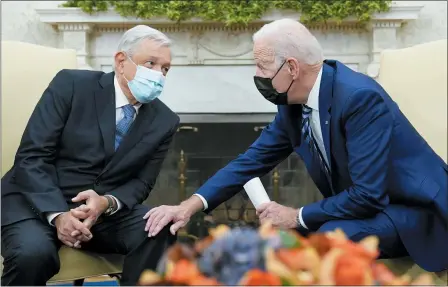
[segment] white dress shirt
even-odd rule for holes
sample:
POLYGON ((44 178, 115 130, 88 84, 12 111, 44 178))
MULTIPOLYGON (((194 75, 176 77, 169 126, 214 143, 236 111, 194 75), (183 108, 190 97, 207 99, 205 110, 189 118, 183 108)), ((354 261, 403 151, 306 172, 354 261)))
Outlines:
MULTIPOLYGON (((306 105, 312 109, 312 112, 310 118, 310 123, 313 134, 319 149, 321 152, 328 166, 328 161, 323 140, 322 132, 320 124, 319 105, 319 98, 320 88, 322 73, 322 67, 318 74, 318 76, 309 95, 306 105)), ((204 210, 208 208, 208 203, 202 195, 198 194, 193 194, 200 198, 204 206, 204 210)), ((299 209, 299 217, 300 223, 303 227, 307 228, 307 227, 302 218, 302 211, 303 207, 299 209)))
MULTIPOLYGON (((122 107, 129 104, 129 102, 127 98, 119 85, 118 81, 116 77, 114 77, 115 98, 116 104, 116 125, 124 117, 124 113, 122 107)), ((47 218, 48 222, 52 225, 53 225, 52 221, 53 221, 55 217, 62 213, 63 212, 58 212, 56 213, 48 213, 47 218)), ((117 204, 117 208, 112 214, 116 212, 122 208, 122 204, 116 197, 112 196, 115 200, 117 204)), ((141 103, 139 103, 133 106, 136 111, 134 115, 134 121, 139 111, 140 106, 141 108, 141 103)))

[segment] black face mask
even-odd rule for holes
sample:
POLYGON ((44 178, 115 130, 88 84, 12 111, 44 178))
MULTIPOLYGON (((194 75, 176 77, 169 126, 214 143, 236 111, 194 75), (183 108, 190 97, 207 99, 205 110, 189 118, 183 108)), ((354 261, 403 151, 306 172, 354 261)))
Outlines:
POLYGON ((294 81, 292 79, 291 83, 286 91, 282 93, 280 93, 273 87, 272 82, 275 77, 282 68, 286 61, 280 66, 280 67, 272 78, 263 78, 258 76, 254 76, 254 82, 256 86, 259 91, 264 97, 267 100, 271 102, 276 105, 287 105, 288 103, 288 99, 287 94, 294 81))

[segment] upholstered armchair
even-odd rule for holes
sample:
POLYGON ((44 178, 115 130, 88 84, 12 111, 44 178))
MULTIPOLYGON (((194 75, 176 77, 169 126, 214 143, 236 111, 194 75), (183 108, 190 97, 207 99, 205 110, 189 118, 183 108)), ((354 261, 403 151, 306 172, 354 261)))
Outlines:
POLYGON ((393 50, 387 50, 382 53, 378 80, 397 103, 402 111, 418 131, 436 152, 441 157, 447 162, 447 145, 448 147, 447 123, 447 39, 426 43, 403 49, 393 50))
MULTIPOLYGON (((407 48, 394 50, 387 50, 382 53, 378 80, 390 95, 397 103, 402 111, 418 131, 441 158, 447 162, 447 97, 447 39, 422 44, 407 48)), ((385 260, 386 264, 398 273, 408 272, 416 274, 424 271, 407 258, 393 260, 385 260)), ((436 284, 446 286, 448 282, 447 271, 437 274, 436 284)))
MULTIPOLYGON (((76 51, 72 50, 50 48, 21 42, 2 41, 1 46, 2 59, 1 64, 1 113, 2 127, 1 132, 2 176, 11 168, 21 137, 33 110, 41 95, 57 72, 63 69, 77 69, 76 51)), ((66 247, 62 247, 59 252, 61 265, 60 272, 51 279, 49 283, 69 281, 75 281, 75 285, 82 285, 84 278, 102 275, 117 275, 121 273, 122 256, 112 255, 102 255, 81 251, 66 247)))

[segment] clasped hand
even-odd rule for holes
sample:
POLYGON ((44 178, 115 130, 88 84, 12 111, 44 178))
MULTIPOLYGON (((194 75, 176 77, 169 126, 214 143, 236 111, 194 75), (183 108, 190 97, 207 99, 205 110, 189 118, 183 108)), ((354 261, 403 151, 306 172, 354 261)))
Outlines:
POLYGON ((95 223, 100 215, 107 209, 108 204, 107 199, 99 195, 93 190, 87 190, 80 193, 71 200, 74 202, 80 202, 85 201, 85 203, 76 208, 70 210, 70 211, 63 213, 56 217, 55 222, 58 237, 61 242, 70 247, 81 248, 81 242, 88 242, 93 236, 90 229, 95 223))

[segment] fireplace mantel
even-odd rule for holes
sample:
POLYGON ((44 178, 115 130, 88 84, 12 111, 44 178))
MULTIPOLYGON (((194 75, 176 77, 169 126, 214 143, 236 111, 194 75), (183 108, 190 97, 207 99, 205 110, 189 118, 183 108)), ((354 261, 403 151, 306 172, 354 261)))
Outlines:
MULTIPOLYGON (((277 19, 286 18, 299 19, 300 15, 294 12, 273 10, 247 27, 227 27, 222 24, 193 19, 177 24, 163 17, 146 20, 123 17, 111 10, 90 15, 85 13, 79 8, 36 9, 42 22, 51 25, 61 33, 62 47, 77 50, 79 68, 111 71, 115 46, 124 31, 138 24, 149 25, 166 33, 174 42, 172 63, 175 68, 170 71, 163 97, 164 101, 177 113, 200 114, 232 113, 237 114, 255 114, 276 113, 276 107, 264 100, 255 89, 252 79, 254 71, 252 51, 252 34, 264 24, 277 19)), ((324 25, 313 25, 309 27, 323 46, 325 58, 339 60, 355 70, 365 73, 374 78, 378 75, 380 53, 385 49, 393 49, 397 47, 397 31, 404 23, 417 19, 423 5, 416 3, 401 3, 397 1, 392 4, 389 12, 374 15, 367 26, 358 24, 353 18, 349 18, 338 24, 330 21, 324 25)))

